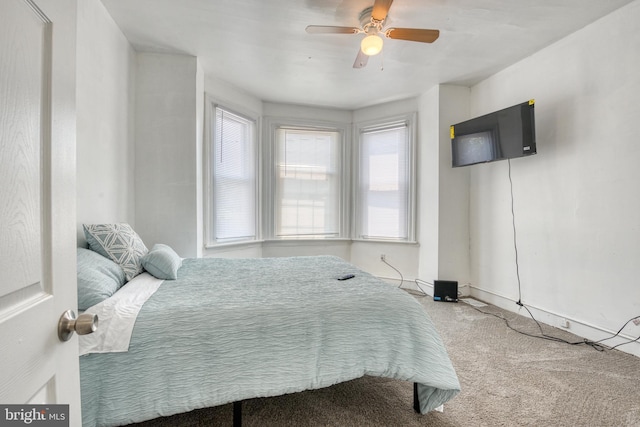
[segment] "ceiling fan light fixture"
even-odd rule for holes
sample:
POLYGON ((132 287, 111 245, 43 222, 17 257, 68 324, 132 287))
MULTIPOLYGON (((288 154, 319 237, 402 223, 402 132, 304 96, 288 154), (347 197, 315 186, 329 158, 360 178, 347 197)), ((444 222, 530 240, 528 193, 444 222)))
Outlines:
POLYGON ((359 16, 360 27, 331 26, 323 25, 310 25, 306 27, 306 32, 310 34, 353 34, 366 36, 362 39, 353 68, 362 68, 367 64, 369 56, 377 55, 382 51, 383 45, 382 36, 392 39, 418 42, 423 43, 432 43, 438 39, 440 31, 436 29, 404 28, 403 27, 393 28, 386 28, 388 13, 393 0, 374 0, 374 5, 363 9, 359 16))
POLYGON ((363 53, 369 56, 377 55, 381 51, 383 46, 383 42, 382 38, 375 34, 370 34, 363 39, 361 43, 361 49, 363 53))

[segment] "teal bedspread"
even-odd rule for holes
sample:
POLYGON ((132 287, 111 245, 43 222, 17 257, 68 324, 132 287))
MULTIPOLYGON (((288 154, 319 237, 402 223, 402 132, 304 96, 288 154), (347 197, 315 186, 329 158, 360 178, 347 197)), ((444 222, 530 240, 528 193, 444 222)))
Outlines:
POLYGON ((80 358, 83 423, 84 427, 121 425, 251 398, 273 396, 325 387, 367 375, 394 378, 418 383, 421 413, 426 413, 454 397, 460 390, 458 379, 438 333, 421 305, 409 294, 370 275, 334 256, 240 259, 185 259, 177 280, 165 281, 143 307, 136 321, 127 353, 86 354, 80 358), (346 273, 356 274, 351 280, 339 281, 335 278, 346 273))

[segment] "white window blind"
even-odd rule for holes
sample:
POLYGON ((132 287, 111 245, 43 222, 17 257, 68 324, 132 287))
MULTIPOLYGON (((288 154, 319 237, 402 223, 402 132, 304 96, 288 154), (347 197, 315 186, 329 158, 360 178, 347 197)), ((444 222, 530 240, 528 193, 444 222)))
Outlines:
POLYGON ((211 157, 213 204, 212 233, 210 237, 211 243, 220 243, 243 240, 254 240, 256 236, 256 166, 254 122, 216 106, 213 130, 213 146, 211 152, 211 157))
POLYGON ((275 236, 281 238, 325 238, 338 236, 340 228, 340 185, 339 164, 340 132, 314 130, 279 128, 276 133, 277 139, 276 143, 275 236))
POLYGON ((383 127, 364 129, 360 131, 359 152, 360 161, 357 194, 357 205, 359 238, 368 239, 405 240, 409 239, 410 179, 411 175, 410 167, 409 132, 406 122, 383 127))

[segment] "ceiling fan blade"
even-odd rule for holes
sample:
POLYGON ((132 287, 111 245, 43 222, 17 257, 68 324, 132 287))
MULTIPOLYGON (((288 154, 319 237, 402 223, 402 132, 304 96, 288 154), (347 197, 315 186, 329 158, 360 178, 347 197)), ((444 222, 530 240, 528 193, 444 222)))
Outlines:
POLYGON ((372 11, 371 16, 374 20, 382 21, 386 18, 391 5, 394 0, 375 0, 372 11))
POLYGON ((353 27, 329 26, 315 25, 310 25, 306 27, 306 32, 310 34, 355 34, 361 31, 357 28, 353 27))
POLYGON ((420 42, 427 43, 431 43, 438 39, 439 35, 439 30, 425 29, 399 28, 391 28, 385 31, 385 35, 392 39, 396 39, 420 42))
POLYGON ((362 68, 366 66, 369 58, 369 56, 363 53, 364 52, 360 49, 359 48, 358 53, 356 59, 353 65, 353 68, 362 68))

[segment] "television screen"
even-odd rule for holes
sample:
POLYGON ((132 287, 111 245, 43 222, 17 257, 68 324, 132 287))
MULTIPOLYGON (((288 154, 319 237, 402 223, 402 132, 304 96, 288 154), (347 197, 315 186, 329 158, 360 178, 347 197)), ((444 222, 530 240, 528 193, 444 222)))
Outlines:
POLYGON ((526 102, 485 115, 451 126, 452 166, 457 167, 470 165, 531 155, 536 153, 534 107, 534 100, 526 102))
POLYGON ((489 131, 482 131, 459 136, 456 143, 452 148, 454 152, 453 157, 455 159, 454 166, 473 164, 484 162, 489 162, 499 157, 498 151, 499 147, 496 140, 495 132, 489 131))

